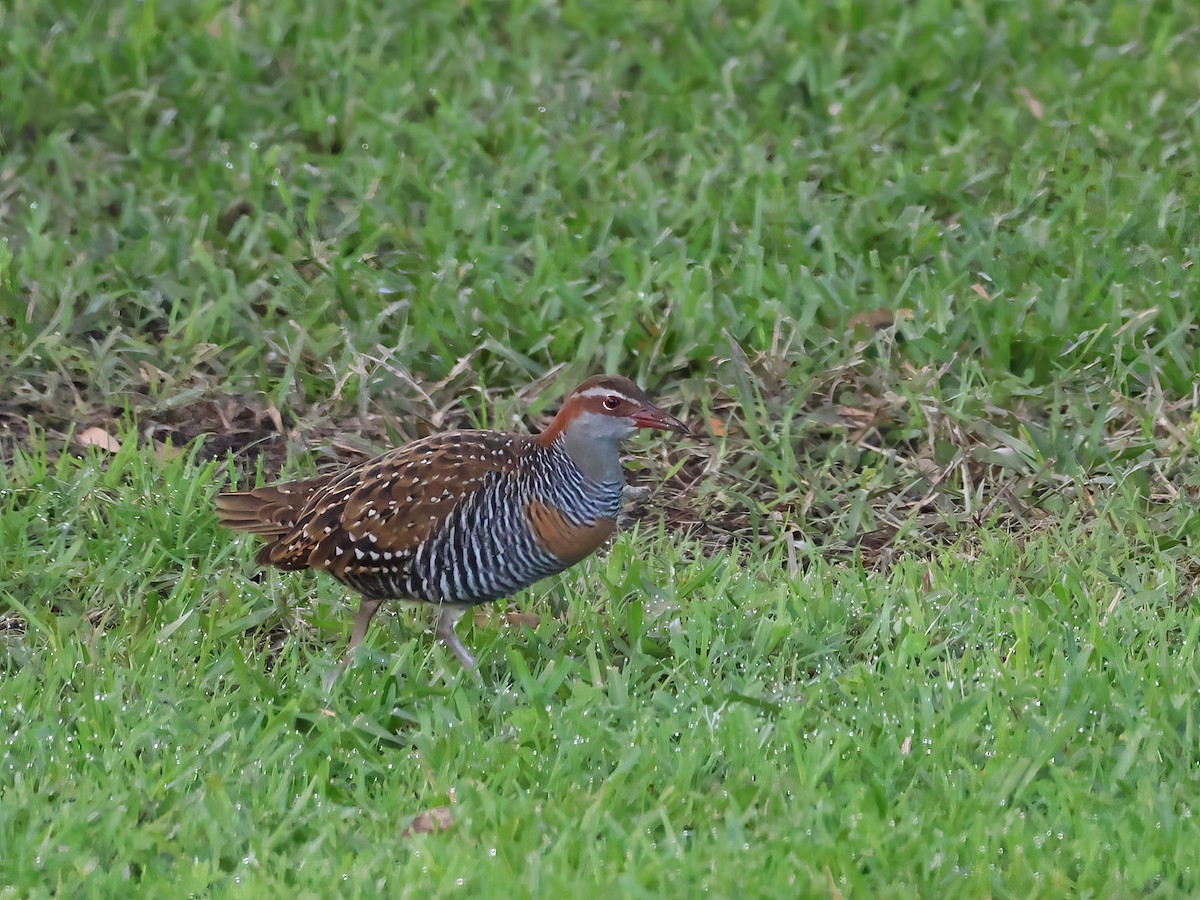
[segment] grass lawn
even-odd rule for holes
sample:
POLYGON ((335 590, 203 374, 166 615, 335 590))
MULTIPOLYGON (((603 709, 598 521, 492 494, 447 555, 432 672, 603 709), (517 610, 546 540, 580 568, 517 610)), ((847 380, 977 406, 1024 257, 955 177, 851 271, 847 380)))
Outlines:
POLYGON ((596 883, 610 896, 949 897, 1189 897, 1200 893, 1200 469, 1200 67, 1194 63, 1200 8, 1190 0, 663 3, 367 3, 14 0, 0 8, 0 671, 0 896, 548 896, 596 883), (536 429, 576 382, 599 370, 626 373, 704 433, 697 440, 640 439, 630 450, 631 479, 652 487, 607 553, 476 616, 460 633, 482 662, 478 681, 431 639, 428 616, 396 604, 377 620, 362 660, 326 695, 320 685, 347 640, 355 602, 330 579, 254 571, 252 541, 217 527, 212 499, 227 486, 319 470, 419 435, 460 425, 536 429))

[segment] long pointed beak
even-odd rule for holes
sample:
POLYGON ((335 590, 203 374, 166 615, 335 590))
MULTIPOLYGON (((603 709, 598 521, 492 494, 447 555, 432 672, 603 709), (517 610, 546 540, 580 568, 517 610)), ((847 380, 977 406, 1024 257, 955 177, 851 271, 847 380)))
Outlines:
POLYGON ((662 430, 691 435, 690 429, 679 419, 648 403, 639 409, 632 416, 634 422, 638 427, 662 430))

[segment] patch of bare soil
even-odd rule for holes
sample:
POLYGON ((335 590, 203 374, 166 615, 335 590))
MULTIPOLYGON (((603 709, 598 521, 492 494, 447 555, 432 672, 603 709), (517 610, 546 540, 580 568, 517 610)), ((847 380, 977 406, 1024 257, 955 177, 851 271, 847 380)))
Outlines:
MULTIPOLYGON (((1028 533, 1056 520, 1067 506, 1088 516, 1100 509, 1096 499, 1136 475, 1149 505, 1195 504, 1200 485, 1181 463, 1193 442, 1196 397, 1170 400, 1150 387, 1137 402, 1097 384, 1082 385, 1069 403, 1026 391, 998 403, 990 386, 965 397, 952 363, 937 370, 869 358, 869 340, 854 346, 845 363, 796 384, 786 352, 750 357, 738 351, 693 392, 705 397, 704 409, 679 410, 697 437, 656 441, 629 452, 631 494, 623 522, 659 523, 711 552, 741 544, 783 540, 795 557, 800 547, 819 547, 824 554, 857 556, 870 566, 887 566, 897 554, 958 542, 984 526, 1028 533)), ((47 409, 29 397, 0 403, 0 458, 9 459, 39 431, 52 452, 83 452, 86 445, 114 451, 122 422, 135 421, 139 443, 167 456, 191 445, 201 459, 228 459, 242 485, 261 468, 267 480, 294 474, 291 459, 310 451, 320 471, 360 462, 383 450, 434 431, 472 426, 467 404, 495 411, 527 409, 531 400, 556 382, 557 370, 522 390, 485 390, 473 382, 468 359, 444 380, 430 385, 404 371, 389 395, 351 412, 337 398, 302 409, 279 409, 263 397, 227 394, 199 380, 185 391, 186 402, 143 399, 130 414, 104 409, 75 417, 47 409)), ((490 417, 499 426, 536 431, 548 422, 552 409, 530 420, 512 413, 490 417)))

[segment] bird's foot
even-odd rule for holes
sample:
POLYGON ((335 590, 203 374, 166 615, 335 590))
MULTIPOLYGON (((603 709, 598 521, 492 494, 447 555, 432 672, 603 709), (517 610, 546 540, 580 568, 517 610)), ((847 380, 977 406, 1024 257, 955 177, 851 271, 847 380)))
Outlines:
POLYGON ((451 604, 439 604, 435 632, 437 637, 455 654, 465 669, 478 673, 478 662, 457 636, 455 629, 457 623, 469 607, 465 605, 451 604))

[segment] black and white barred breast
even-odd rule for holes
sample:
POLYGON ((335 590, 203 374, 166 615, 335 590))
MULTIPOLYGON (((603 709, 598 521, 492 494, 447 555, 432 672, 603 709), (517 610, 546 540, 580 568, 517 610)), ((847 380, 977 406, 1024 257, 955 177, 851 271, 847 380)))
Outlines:
MULTIPOLYGON (((464 463, 471 467, 470 488, 439 508, 440 514, 422 538, 401 548, 390 549, 381 536, 396 532, 390 516, 367 516, 366 521, 379 526, 362 535, 340 555, 343 559, 362 543, 363 558, 327 568, 339 580, 370 598, 422 600, 432 602, 479 603, 509 596, 542 579, 566 569, 598 548, 613 532, 622 497, 623 482, 597 482, 583 475, 558 443, 545 447, 533 440, 509 442, 503 452, 467 453, 464 463), (479 463, 498 461, 479 472, 479 463)), ((402 504, 395 508, 396 516, 412 515, 413 509, 402 504)))

